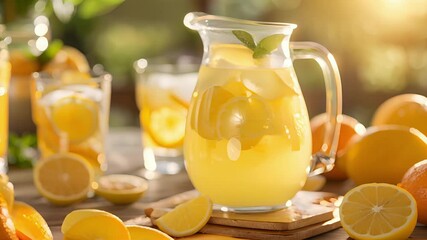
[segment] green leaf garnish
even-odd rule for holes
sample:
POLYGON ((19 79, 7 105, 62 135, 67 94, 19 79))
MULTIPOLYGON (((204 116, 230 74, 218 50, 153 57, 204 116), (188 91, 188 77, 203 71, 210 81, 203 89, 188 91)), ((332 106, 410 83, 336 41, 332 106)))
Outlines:
POLYGON ((84 0, 86 1, 82 1, 79 5, 79 7, 77 10, 77 14, 84 19, 86 19, 102 15, 111 11, 114 9, 123 2, 126 0, 84 0))
POLYGON ((232 33, 246 46, 250 49, 253 50, 256 48, 256 45, 253 38, 251 34, 245 31, 239 30, 233 30, 232 33))
POLYGON ((268 36, 260 40, 258 44, 255 44, 254 40, 251 34, 245 31, 241 30, 233 30, 232 33, 247 47, 253 51, 253 58, 258 59, 263 57, 271 53, 279 47, 285 36, 284 34, 276 34, 268 36))

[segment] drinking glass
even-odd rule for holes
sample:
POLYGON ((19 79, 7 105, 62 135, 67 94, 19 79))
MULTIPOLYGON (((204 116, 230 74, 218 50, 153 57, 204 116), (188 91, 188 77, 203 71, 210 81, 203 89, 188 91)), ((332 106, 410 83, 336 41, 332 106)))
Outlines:
POLYGON ((38 145, 42 159, 56 153, 69 152, 78 154, 85 158, 95 171, 97 177, 105 172, 107 165, 105 159, 105 142, 108 129, 112 75, 105 73, 100 73, 91 75, 84 73, 69 71, 54 75, 46 73, 34 73, 35 88, 33 98, 33 120, 36 124, 38 145))
POLYGON ((8 140, 8 120, 9 116, 8 95, 9 86, 11 71, 11 65, 9 61, 9 56, 7 48, 7 41, 1 38, 2 34, 1 25, 0 26, 0 173, 6 173, 8 164, 7 158, 8 140))
POLYGON ((190 63, 186 64, 182 63, 164 64, 151 64, 145 59, 140 59, 133 64, 136 72, 136 100, 140 113, 140 122, 143 147, 144 167, 147 171, 165 174, 175 174, 183 169, 183 144, 185 129, 185 125, 188 107, 192 92, 196 83, 198 66, 190 63))

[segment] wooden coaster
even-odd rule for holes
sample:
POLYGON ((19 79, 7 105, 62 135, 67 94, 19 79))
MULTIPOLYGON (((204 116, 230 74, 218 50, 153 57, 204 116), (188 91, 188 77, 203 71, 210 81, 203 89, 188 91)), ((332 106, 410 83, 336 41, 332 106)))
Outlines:
POLYGON ((333 212, 336 207, 334 204, 337 200, 339 196, 334 193, 301 191, 292 199, 292 206, 288 208, 272 212, 264 213, 253 213, 247 214, 228 212, 224 212, 217 210, 214 211, 210 220, 209 223, 219 225, 256 229, 275 230, 289 230, 301 228, 310 225, 327 221, 333 219, 333 212))

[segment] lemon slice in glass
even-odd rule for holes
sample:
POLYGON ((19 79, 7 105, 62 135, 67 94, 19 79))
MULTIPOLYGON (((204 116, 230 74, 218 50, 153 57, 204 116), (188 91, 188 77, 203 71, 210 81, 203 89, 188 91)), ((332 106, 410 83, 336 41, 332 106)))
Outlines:
POLYGON ((92 185, 94 189, 96 194, 104 198, 114 204, 129 204, 138 201, 144 194, 148 188, 148 182, 144 179, 140 177, 132 175, 120 174, 113 174, 100 177, 97 182, 92 185))
POLYGON ((150 123, 148 127, 151 136, 155 142, 159 145, 163 147, 177 147, 182 145, 184 137, 185 131, 186 116, 187 112, 186 109, 180 109, 176 110, 168 107, 164 107, 153 111, 150 116, 150 123))
POLYGON ((64 97, 55 102, 51 107, 51 118, 54 125, 59 131, 65 133, 67 136, 69 141, 76 143, 82 142, 94 134, 98 130, 99 115, 99 108, 95 101, 94 101, 89 98, 77 95, 69 95, 71 96, 64 97))

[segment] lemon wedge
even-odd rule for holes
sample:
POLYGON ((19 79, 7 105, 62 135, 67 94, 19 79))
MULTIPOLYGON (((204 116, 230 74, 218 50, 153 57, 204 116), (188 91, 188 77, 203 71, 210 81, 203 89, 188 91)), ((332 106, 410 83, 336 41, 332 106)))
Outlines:
POLYGON ((183 203, 179 205, 171 211, 162 216, 156 220, 155 219, 155 224, 164 232, 174 237, 181 237, 188 236, 194 234, 199 231, 202 227, 206 225, 212 213, 212 201, 207 197, 202 195, 183 203))

